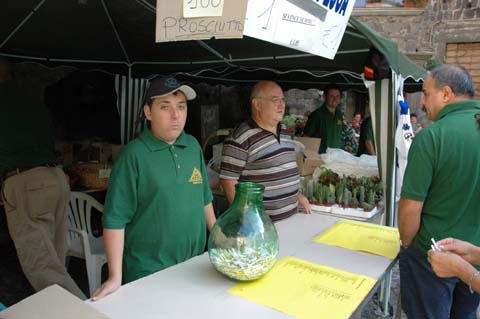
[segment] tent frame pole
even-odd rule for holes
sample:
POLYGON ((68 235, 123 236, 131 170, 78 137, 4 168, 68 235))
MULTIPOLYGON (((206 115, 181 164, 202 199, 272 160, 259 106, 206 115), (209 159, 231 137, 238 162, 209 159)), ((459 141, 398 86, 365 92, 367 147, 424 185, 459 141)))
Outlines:
POLYGON ((5 39, 0 45, 0 48, 2 48, 8 41, 11 37, 15 35, 22 26, 30 19, 45 2, 47 0, 41 0, 35 7, 35 8, 30 11, 30 12, 20 23, 5 39))
POLYGON ((109 11, 106 5, 104 0, 101 0, 102 5, 104 9, 106 15, 112 28, 119 44, 121 48, 125 58, 128 64, 132 63, 131 62, 125 47, 121 38, 115 25, 115 24, 112 19, 109 11))

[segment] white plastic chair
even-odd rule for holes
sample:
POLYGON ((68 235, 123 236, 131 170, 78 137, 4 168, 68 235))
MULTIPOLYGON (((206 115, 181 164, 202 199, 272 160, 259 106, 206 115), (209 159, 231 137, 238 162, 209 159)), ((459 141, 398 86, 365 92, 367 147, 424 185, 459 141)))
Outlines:
POLYGON ((92 233, 91 224, 91 212, 93 207, 103 213, 103 205, 89 195, 81 192, 71 192, 68 213, 69 226, 67 238, 67 256, 72 256, 85 259, 89 286, 90 296, 101 284, 101 271, 102 267, 107 261, 104 250, 103 241, 103 237, 94 237, 92 233))

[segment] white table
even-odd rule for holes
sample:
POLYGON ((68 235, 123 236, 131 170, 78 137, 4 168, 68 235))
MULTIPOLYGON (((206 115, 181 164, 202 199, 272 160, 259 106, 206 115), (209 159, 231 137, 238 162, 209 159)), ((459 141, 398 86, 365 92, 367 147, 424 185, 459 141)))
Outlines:
MULTIPOLYGON (((114 293, 97 302, 88 302, 94 307, 114 319, 132 319, 166 318, 170 319, 201 318, 217 319, 292 318, 288 315, 231 294, 226 291, 237 283, 217 272, 211 264, 207 253, 125 285, 121 287, 114 293)), ((314 237, 330 227, 340 219, 319 214, 295 214, 294 216, 276 223, 280 244, 280 258, 288 255, 320 264, 367 276, 380 280, 363 302, 370 298, 380 281, 393 264, 393 260, 383 257, 312 242, 314 237)), ((357 310, 361 309, 364 303, 362 303, 357 310)))

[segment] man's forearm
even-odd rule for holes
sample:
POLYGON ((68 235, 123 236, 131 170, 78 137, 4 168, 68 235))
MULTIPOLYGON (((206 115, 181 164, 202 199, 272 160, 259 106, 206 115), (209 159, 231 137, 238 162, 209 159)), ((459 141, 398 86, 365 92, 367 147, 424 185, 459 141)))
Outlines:
POLYGON ((211 230, 216 221, 216 217, 215 216, 213 207, 212 203, 210 203, 204 206, 204 211, 207 227, 208 231, 212 231, 211 230))
POLYGON ((228 202, 231 204, 233 201, 235 194, 235 186, 238 182, 238 180, 228 179, 220 179, 220 183, 222 187, 228 202))
POLYGON ((104 229, 103 234, 105 251, 108 262, 109 277, 122 278, 122 264, 124 244, 124 229, 104 229))
POLYGON ((367 141, 366 139, 365 144, 367 151, 367 153, 370 155, 375 155, 375 149, 373 144, 372 141, 368 140, 367 141))
POLYGON ((399 229, 400 237, 402 244, 407 246, 411 244, 418 232, 420 227, 421 216, 421 212, 423 207, 423 202, 421 202, 403 198, 401 198, 400 201, 399 206, 398 225, 399 229))

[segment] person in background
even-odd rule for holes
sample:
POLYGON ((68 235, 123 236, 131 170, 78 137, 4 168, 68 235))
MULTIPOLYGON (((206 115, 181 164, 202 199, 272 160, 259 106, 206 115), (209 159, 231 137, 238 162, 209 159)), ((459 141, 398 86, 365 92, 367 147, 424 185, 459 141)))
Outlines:
POLYGON ((328 147, 333 148, 342 148, 342 133, 345 129, 344 118, 342 111, 338 108, 341 97, 341 92, 339 87, 334 84, 330 84, 325 89, 325 101, 323 105, 309 115, 304 131, 304 136, 321 138, 321 144, 319 149, 319 153, 325 153, 328 147))
POLYGON ((367 117, 362 123, 361 125, 359 142, 359 146, 357 154, 357 156, 361 156, 363 154, 374 155, 376 154, 375 147, 375 142, 373 129, 372 125, 372 121, 371 117, 367 117))
POLYGON ((351 122, 351 126, 355 131, 358 134, 360 134, 360 129, 362 121, 362 116, 359 112, 355 113, 353 118, 351 122))
POLYGON ((28 87, 24 87, 14 79, 12 66, 7 59, 0 57, 0 118, 3 122, 0 126, 0 175, 3 180, 1 191, 10 235, 14 243, 22 270, 33 288, 38 291, 54 284, 59 285, 81 299, 87 298, 68 273, 65 266, 67 225, 67 207, 70 195, 68 179, 61 168, 56 167, 52 122, 49 112, 39 96, 34 95, 28 87))
POLYGON ((480 265, 480 247, 471 244, 467 242, 452 238, 448 238, 438 241, 437 244, 441 251, 429 250, 428 254, 428 258, 433 270, 438 277, 445 278, 455 277, 461 280, 468 285, 471 292, 473 291, 480 292, 480 271, 471 264, 480 265))
POLYGON ((475 94, 471 75, 462 67, 454 65, 441 65, 430 72, 423 85, 423 94, 422 103, 425 107, 428 119, 435 121, 416 136, 409 150, 408 160, 401 193, 398 222, 402 246, 399 260, 402 307, 409 318, 476 318, 476 311, 480 299, 480 295, 470 292, 468 285, 457 278, 438 278, 427 260, 427 253, 431 246, 432 238, 453 237, 476 245, 480 245, 480 195, 480 131, 477 117, 480 117, 480 101, 472 100, 475 94))
POLYGON ((422 126, 418 123, 418 119, 416 114, 415 113, 411 113, 410 115, 410 119, 413 133, 414 133, 414 135, 418 134, 419 131, 422 130, 422 126))
POLYGON ((174 77, 154 80, 146 91, 144 113, 148 121, 147 126, 138 138, 128 144, 117 159, 114 165, 104 208, 103 218, 105 251, 108 259, 109 279, 94 293, 93 300, 97 300, 117 290, 121 284, 133 281, 203 253, 206 242, 206 229, 211 230, 215 222, 215 217, 212 204, 212 198, 201 148, 194 137, 185 133, 184 128, 187 116, 187 100, 195 99, 196 93, 192 88, 179 82, 174 77))
POLYGON ((235 185, 239 182, 256 182, 265 186, 263 198, 265 212, 275 221, 288 217, 296 213, 298 204, 302 205, 306 212, 310 213, 311 209, 307 198, 299 193, 300 178, 296 161, 294 146, 284 127, 280 123, 285 111, 285 103, 283 91, 279 85, 270 81, 261 81, 254 86, 251 93, 251 117, 235 128, 231 135, 224 142, 221 166, 220 181, 229 203, 233 201, 235 194, 235 185))

